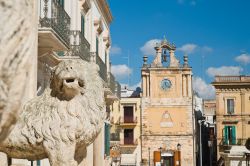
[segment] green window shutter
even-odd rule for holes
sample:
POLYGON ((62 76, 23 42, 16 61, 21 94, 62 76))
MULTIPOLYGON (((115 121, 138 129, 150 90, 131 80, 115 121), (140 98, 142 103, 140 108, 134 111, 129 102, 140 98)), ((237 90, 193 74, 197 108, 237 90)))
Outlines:
POLYGON ((235 126, 231 126, 232 130, 232 144, 235 145, 236 143, 236 127, 235 126))
POLYGON ((85 23, 84 17, 85 16, 81 15, 81 32, 84 36, 84 29, 85 31, 84 27, 85 23))
POLYGON ((106 123, 105 124, 105 152, 106 156, 109 156, 110 154, 110 125, 106 123))
POLYGON ((58 51, 57 54, 59 56, 64 56, 64 51, 58 51))
POLYGON ((64 0, 58 0, 60 5, 64 8, 64 0))
POLYGON ((223 141, 224 139, 223 143, 227 145, 228 143, 228 126, 225 126, 224 129, 224 134, 223 141))
POLYGON ((37 166, 41 166, 41 164, 40 160, 37 160, 37 166))
POLYGON ((96 52, 99 56, 98 52, 99 54, 99 41, 97 37, 96 38, 96 52))

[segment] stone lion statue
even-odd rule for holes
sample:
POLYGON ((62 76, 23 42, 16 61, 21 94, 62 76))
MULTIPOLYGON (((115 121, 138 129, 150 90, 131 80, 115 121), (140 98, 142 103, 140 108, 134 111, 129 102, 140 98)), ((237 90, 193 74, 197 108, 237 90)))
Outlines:
POLYGON ((0 22, 0 37, 1 35, 0 44, 0 142, 4 140, 8 135, 16 121, 16 119, 20 113, 22 104, 35 95, 36 89, 36 84, 32 87, 29 85, 33 82, 29 80, 35 77, 36 71, 36 64, 34 59, 37 59, 37 35, 37 20, 36 1, 30 0, 21 1, 19 0, 0 0, 0 13, 1 17, 0 22), (34 91, 31 97, 30 91, 34 91))
POLYGON ((96 64, 89 63, 82 60, 67 60, 58 64, 53 71, 50 85, 41 96, 36 97, 26 104, 14 128, 4 142, 0 143, 0 151, 7 153, 9 157, 26 159, 31 160, 38 160, 48 158, 50 162, 51 166, 77 166, 85 158, 86 152, 86 147, 94 141, 102 127, 105 113, 104 93, 101 79, 98 74, 98 70, 96 64))

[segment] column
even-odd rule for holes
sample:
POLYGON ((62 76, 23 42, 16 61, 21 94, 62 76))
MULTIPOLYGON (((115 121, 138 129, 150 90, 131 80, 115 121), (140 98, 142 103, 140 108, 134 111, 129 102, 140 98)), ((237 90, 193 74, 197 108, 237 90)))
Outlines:
POLYGON ((192 95, 192 85, 191 87, 192 84, 191 75, 187 75, 188 81, 188 96, 191 97, 192 95))
POLYGON ((147 97, 150 97, 151 92, 150 91, 150 77, 148 73, 147 76, 147 97))
POLYGON ((183 87, 182 85, 183 91, 183 96, 186 97, 187 96, 187 92, 186 87, 187 87, 186 83, 187 83, 186 79, 186 75, 183 75, 182 77, 183 79, 182 83, 183 81, 183 87))
POLYGON ((104 164, 104 123, 101 131, 95 141, 94 140, 93 149, 94 153, 93 154, 93 166, 103 166, 104 164))
POLYGON ((85 161, 86 159, 86 163, 83 162, 83 164, 79 166, 84 166, 84 164, 87 165, 93 165, 94 154, 93 151, 94 151, 93 148, 93 144, 92 144, 88 146, 87 149, 87 155, 85 161))
POLYGON ((242 123, 242 139, 245 139, 246 137, 246 125, 247 125, 244 115, 245 117, 245 92, 242 92, 240 93, 241 97, 241 109, 242 123))

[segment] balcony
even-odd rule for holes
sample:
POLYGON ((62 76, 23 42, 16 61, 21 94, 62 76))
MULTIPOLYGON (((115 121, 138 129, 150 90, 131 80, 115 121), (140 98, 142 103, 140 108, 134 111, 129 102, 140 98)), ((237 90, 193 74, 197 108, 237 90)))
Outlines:
POLYGON ((107 83, 107 69, 106 65, 103 61, 98 54, 95 53, 95 59, 96 63, 99 67, 99 74, 101 78, 102 78, 105 83, 107 83))
POLYGON ((89 62, 90 60, 90 45, 89 43, 84 36, 84 35, 81 31, 77 30, 73 30, 71 31, 70 32, 70 37, 71 41, 70 50, 66 55, 71 56, 77 56, 84 60, 89 62))
POLYGON ((250 82, 250 76, 216 76, 215 78, 215 82, 250 82))
POLYGON ((138 144, 138 139, 128 138, 124 139, 123 138, 120 142, 120 146, 123 147, 136 147, 138 144))
POLYGON ((39 14, 39 35, 38 33, 39 41, 39 48, 42 49, 42 54, 48 51, 48 50, 57 51, 61 51, 68 50, 70 47, 70 18, 69 16, 64 9, 59 3, 58 0, 39 0, 38 4, 39 4, 38 8, 39 14))
POLYGON ((115 91, 116 95, 120 100, 121 96, 121 86, 119 82, 116 82, 116 86, 115 91))
POLYGON ((112 93, 115 94, 116 87, 116 83, 115 78, 111 72, 108 74, 110 74, 109 77, 110 75, 109 83, 109 87, 112 93))
POLYGON ((134 116, 124 116, 126 117, 121 116, 120 118, 119 116, 119 124, 125 126, 135 126, 137 123, 137 116, 132 117, 134 116))
POLYGON ((225 138, 221 139, 221 141, 219 145, 219 150, 220 152, 224 152, 226 153, 230 151, 233 145, 234 146, 245 146, 247 139, 223 139, 225 138))

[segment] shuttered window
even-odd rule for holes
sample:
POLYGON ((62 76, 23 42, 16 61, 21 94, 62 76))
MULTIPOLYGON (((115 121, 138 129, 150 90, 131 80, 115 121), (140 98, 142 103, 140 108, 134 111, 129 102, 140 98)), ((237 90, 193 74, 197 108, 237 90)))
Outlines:
POLYGON ((106 123, 105 124, 105 155, 108 156, 110 155, 110 125, 106 123))
POLYGON ((234 126, 225 126, 224 129, 224 141, 223 143, 227 145, 235 145, 236 143, 236 127, 234 126))
POLYGON ((227 99, 227 114, 234 114, 234 99, 227 99))
POLYGON ((81 32, 83 36, 84 34, 85 28, 84 25, 85 27, 85 22, 84 17, 85 16, 81 15, 81 32))
POLYGON ((64 8, 64 0, 58 0, 59 4, 64 8))

